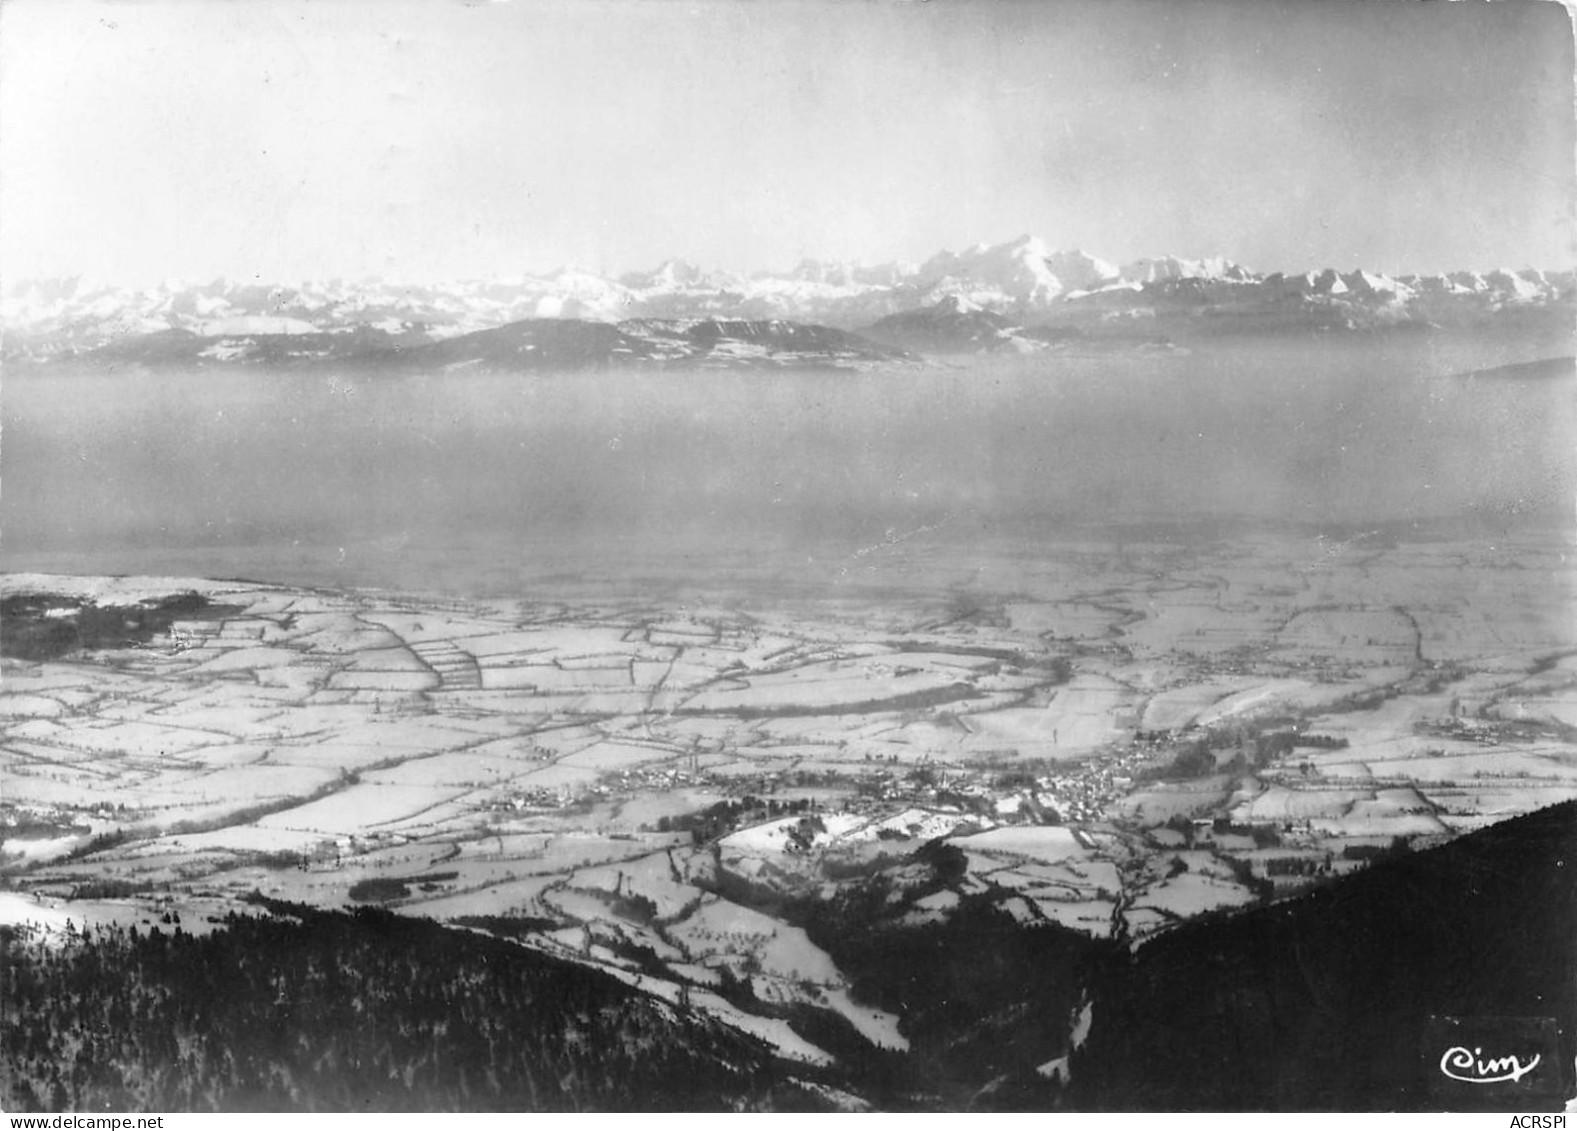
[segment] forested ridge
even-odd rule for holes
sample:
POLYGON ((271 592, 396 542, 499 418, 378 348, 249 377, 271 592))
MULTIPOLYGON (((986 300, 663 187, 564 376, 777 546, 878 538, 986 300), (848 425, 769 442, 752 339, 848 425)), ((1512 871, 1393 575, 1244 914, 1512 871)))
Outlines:
MULTIPOLYGON (((946 922, 909 929, 892 918, 881 876, 824 904, 782 907, 850 973, 854 998, 898 1013, 909 1052, 872 1049, 831 1017, 804 1010, 787 1018, 802 1035, 839 1056, 838 1070, 789 1065, 752 1037, 595 970, 489 935, 364 907, 347 913, 261 900, 267 915, 230 915, 210 934, 112 928, 45 937, 29 928, 0 928, 0 1103, 12 1111, 395 1110, 782 1110, 874 1105, 889 1109, 1226 1110, 1466 1110, 1478 1102, 1540 1109, 1570 1096, 1577 1045, 1577 800, 1511 819, 1426 852, 1393 854, 1360 872, 1283 903, 1204 916, 1135 947, 1044 926, 1022 928, 983 899, 965 900, 946 922), (1442 1094, 1435 1018, 1549 1020, 1540 1066, 1516 1093, 1442 1094)), ((916 855, 941 878, 959 863, 935 847, 916 855)))
POLYGON ((764 1045, 699 1014, 662 1002, 608 975, 498 939, 372 909, 341 912, 270 903, 271 916, 229 915, 221 928, 200 937, 181 930, 102 928, 47 942, 26 928, 0 930, 0 993, 4 1022, 4 1106, 11 1111, 400 1110, 799 1110, 829 1106, 816 1090, 790 1078, 764 1045))
POLYGON ((1085 1110, 1469 1110, 1481 1100, 1491 1110, 1536 1110, 1572 1094, 1577 1021, 1577 802, 1568 801, 1494 825, 1425 852, 1389 854, 1370 868, 1283 903, 1197 919, 1136 948, 1112 952, 1089 980, 1094 1026, 1072 1058, 1070 1105, 1085 1110), (1524 1081, 1538 1091, 1482 1088, 1478 1096, 1440 1095, 1440 1046, 1428 1043, 1431 1017, 1552 1019, 1557 1048, 1543 1048, 1540 1072, 1524 1081))

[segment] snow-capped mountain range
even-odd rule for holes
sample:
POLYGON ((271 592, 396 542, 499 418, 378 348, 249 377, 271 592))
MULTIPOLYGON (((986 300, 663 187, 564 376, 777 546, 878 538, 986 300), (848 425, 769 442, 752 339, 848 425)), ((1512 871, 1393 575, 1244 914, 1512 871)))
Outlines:
POLYGON ((354 334, 359 342, 404 348, 434 343, 531 319, 568 319, 598 323, 799 323, 871 331, 875 340, 930 352, 1041 342, 1061 335, 1142 327, 1167 337, 1209 324, 1211 328, 1331 330, 1406 324, 1425 326, 1480 320, 1508 311, 1564 311, 1573 304, 1574 273, 1529 269, 1394 277, 1362 270, 1260 275, 1226 259, 1150 258, 1119 266, 1076 250, 1055 250, 1038 238, 1027 236, 1008 242, 940 253, 921 264, 893 263, 877 266, 807 261, 788 272, 749 276, 707 271, 678 259, 612 280, 570 268, 545 275, 428 285, 336 280, 279 286, 221 280, 201 283, 173 280, 139 291, 74 278, 14 283, 0 299, 0 320, 9 357, 42 360, 77 355, 127 338, 211 339, 211 360, 243 356, 246 340, 354 334))

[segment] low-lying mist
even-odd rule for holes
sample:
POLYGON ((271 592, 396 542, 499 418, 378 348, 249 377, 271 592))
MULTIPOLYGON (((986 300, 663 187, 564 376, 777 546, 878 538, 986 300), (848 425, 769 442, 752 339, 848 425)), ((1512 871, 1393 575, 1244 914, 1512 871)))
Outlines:
POLYGON ((1569 520, 1577 479, 1572 380, 1562 377, 1460 377, 1487 359, 1415 341, 1388 345, 1222 347, 1187 355, 1028 358, 876 372, 578 372, 543 375, 358 377, 259 370, 158 373, 30 373, 9 378, 4 392, 2 543, 9 568, 77 561, 83 573, 132 569, 151 552, 177 565, 186 551, 211 572, 215 551, 244 577, 253 551, 283 549, 357 573, 344 547, 377 542, 387 558, 407 546, 459 556, 493 544, 510 553, 550 546, 719 546, 754 539, 789 547, 929 527, 965 531, 1055 528, 1057 522, 1212 517, 1336 524, 1458 518, 1505 524, 1569 520))

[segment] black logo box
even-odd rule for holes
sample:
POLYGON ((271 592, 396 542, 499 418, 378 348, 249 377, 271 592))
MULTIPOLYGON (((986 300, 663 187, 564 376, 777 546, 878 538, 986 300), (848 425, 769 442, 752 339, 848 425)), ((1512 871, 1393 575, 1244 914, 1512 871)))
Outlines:
POLYGON ((1431 1016, 1425 1025, 1420 1051, 1420 1067, 1430 1098, 1447 1110, 1510 1110, 1538 1106, 1562 1110, 1569 1075, 1561 1061, 1557 1022, 1551 1017, 1479 1017, 1431 1016))

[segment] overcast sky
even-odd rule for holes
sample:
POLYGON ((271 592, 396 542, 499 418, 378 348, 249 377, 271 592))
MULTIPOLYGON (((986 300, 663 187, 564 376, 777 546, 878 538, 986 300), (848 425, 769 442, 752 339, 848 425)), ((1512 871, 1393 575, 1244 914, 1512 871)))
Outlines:
POLYGON ((375 274, 402 280, 504 275, 574 264, 601 273, 647 268, 672 255, 730 270, 786 269, 805 256, 877 262, 1033 234, 1119 262, 1146 254, 1226 255, 1261 271, 1360 266, 1394 272, 1572 263, 1574 158, 1572 34, 1566 10, 1552 2, 1138 0, 785 2, 781 0, 467 3, 460 0, 259 0, 73 3, 7 0, 0 7, 0 271, 8 278, 81 273, 122 283, 220 275, 276 281, 375 274))

